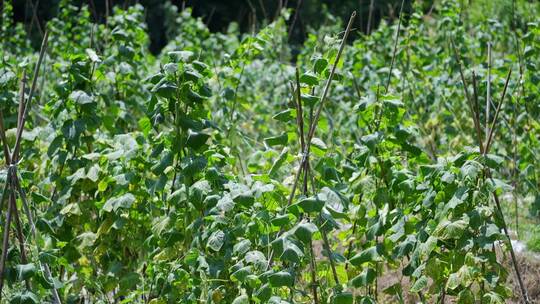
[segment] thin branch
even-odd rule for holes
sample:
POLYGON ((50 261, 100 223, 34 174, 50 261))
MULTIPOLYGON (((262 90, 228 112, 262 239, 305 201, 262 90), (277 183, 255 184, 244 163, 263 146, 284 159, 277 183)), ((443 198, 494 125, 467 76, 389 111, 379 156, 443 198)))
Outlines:
POLYGON ((489 152, 492 141, 493 136, 496 125, 501 108, 504 101, 512 70, 510 69, 507 75, 507 78, 504 87, 502 95, 496 110, 490 130, 490 131, 485 147, 485 151, 486 155, 489 152))
POLYGON ((295 13, 292 20, 291 25, 288 32, 288 37, 290 40, 290 37, 294 28, 302 3, 302 0, 298 0, 297 5, 295 9, 295 13))
POLYGON ((368 17, 367 25, 367 29, 366 33, 369 35, 371 32, 371 28, 372 18, 374 7, 374 0, 370 0, 369 10, 368 17))
POLYGON ((525 287, 522 279, 521 274, 517 261, 513 247, 508 231, 507 227, 502 210, 498 196, 494 190, 493 195, 497 208, 500 218, 502 222, 503 230, 508 240, 508 244, 513 266, 515 271, 518 282, 523 299, 524 304, 529 304, 530 302, 527 291, 525 287))
POLYGON ((492 47, 491 42, 487 42, 488 50, 488 63, 487 61, 488 66, 487 85, 486 99, 486 103, 485 116, 486 114, 485 123, 485 135, 490 134, 489 123, 490 125, 490 117, 491 95, 491 75, 492 53, 492 47))
POLYGON ((461 79, 466 97, 466 100, 470 110, 473 118, 474 126, 476 130, 479 145, 480 153, 483 153, 484 149, 483 150, 482 135, 479 120, 477 120, 477 115, 473 114, 475 113, 472 100, 470 95, 468 91, 468 86, 464 76, 463 69, 461 63, 460 57, 458 52, 452 39, 451 41, 451 45, 458 64, 461 79))
POLYGON ((22 119, 20 129, 17 130, 17 133, 15 145, 12 156, 12 161, 17 161, 20 148, 20 143, 22 139, 22 132, 32 100, 36 88, 37 80, 39 75, 40 67, 44 57, 47 48, 48 38, 48 31, 46 31, 43 39, 39 55, 38 61, 35 68, 33 78, 32 84, 27 101, 24 106, 24 112, 21 118, 22 119))
POLYGON ((393 51, 390 68, 388 75, 387 82, 385 88, 385 92, 388 93, 392 72, 395 60, 397 49, 397 45, 398 43, 400 30, 401 26, 403 9, 405 0, 402 0, 400 10, 398 21, 398 25, 395 38, 393 51))
MULTIPOLYGON (((477 77, 475 72, 473 69, 472 74, 473 78, 472 82, 473 88, 473 100, 474 102, 473 107, 475 118, 478 123, 478 125, 480 120, 479 113, 480 113, 479 106, 478 94, 477 85, 477 77)), ((480 132, 476 135, 479 136, 478 141, 479 143, 483 143, 482 133, 480 132)), ((480 147, 480 151, 482 151, 483 147, 480 147)), ((479 128, 480 130, 481 132, 481 128, 479 128)))
MULTIPOLYGON (((294 197, 298 183, 302 170, 306 168, 305 163, 308 161, 307 152, 310 148, 312 139, 316 129, 320 115, 330 89, 331 83, 333 78, 348 36, 352 27, 353 22, 356 16, 356 10, 351 15, 347 27, 345 31, 344 36, 337 54, 336 53, 335 61, 328 78, 319 102, 317 110, 312 118, 303 153, 302 159, 295 176, 294 182, 288 200, 286 207, 290 206, 294 197)), ((274 252, 272 249, 268 260, 267 269, 271 266, 274 256, 274 252)), ((283 232, 283 228, 278 233, 278 238, 283 232)))
POLYGON ((9 233, 12 216, 12 211, 13 205, 9 202, 4 227, 2 245, 2 252, 0 258, 0 303, 2 299, 2 293, 4 282, 5 265, 6 263, 7 253, 9 245, 9 233))

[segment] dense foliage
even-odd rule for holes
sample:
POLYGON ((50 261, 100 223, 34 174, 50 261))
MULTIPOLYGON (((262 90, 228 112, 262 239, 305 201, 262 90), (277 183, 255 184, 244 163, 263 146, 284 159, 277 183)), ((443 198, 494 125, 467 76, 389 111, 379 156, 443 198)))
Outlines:
POLYGON ((6 214, 12 205, 2 203, 1 229, 9 237, 2 299, 14 303, 56 302, 53 291, 57 290, 61 303, 377 303, 420 301, 424 303, 504 303, 509 299, 527 299, 515 278, 520 272, 509 237, 516 216, 535 224, 540 218, 540 101, 540 5, 531 1, 441 1, 432 13, 425 16, 423 3, 414 3, 406 22, 383 23, 369 35, 361 35, 350 44, 343 43, 346 25, 329 14, 318 29, 311 29, 298 57, 294 59, 288 40, 290 9, 252 34, 240 34, 234 23, 223 33, 211 33, 202 21, 168 3, 164 20, 169 43, 157 57, 150 54, 143 6, 116 7, 104 24, 93 24, 89 8, 80 9, 62 0, 60 14, 47 24, 48 38, 42 57, 34 51, 21 24, 12 24, 12 6, 5 2, 0 34, 0 104, 5 146, 17 147, 21 100, 26 100, 28 115, 22 136, 20 156, 7 163, 0 177, 21 212, 10 227, 6 214), (23 190, 16 193, 16 180, 23 190))

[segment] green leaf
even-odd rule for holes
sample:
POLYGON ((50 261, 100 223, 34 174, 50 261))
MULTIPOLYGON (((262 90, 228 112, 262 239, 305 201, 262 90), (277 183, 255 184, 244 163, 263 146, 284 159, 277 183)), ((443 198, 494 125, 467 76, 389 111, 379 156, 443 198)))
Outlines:
POLYGON ((278 158, 273 163, 269 173, 269 176, 275 178, 279 169, 281 168, 287 159, 288 155, 289 155, 288 152, 289 151, 287 147, 284 147, 278 158))
POLYGON ((91 61, 97 63, 101 62, 101 60, 97 54, 93 49, 87 48, 85 51, 91 61))
POLYGON ((351 282, 352 286, 357 287, 363 287, 373 283, 376 277, 376 271, 372 268, 366 268, 361 274, 351 280, 351 282))
POLYGON ((358 267, 362 265, 364 263, 369 262, 380 261, 381 259, 379 251, 380 251, 380 246, 374 246, 369 248, 368 248, 357 254, 350 259, 350 263, 354 266, 358 267))
POLYGON ((145 136, 149 136, 148 135, 152 128, 152 124, 149 118, 147 117, 142 117, 138 122, 138 126, 145 136))
POLYGON ((223 231, 219 230, 214 232, 210 235, 210 236, 207 242, 207 247, 208 247, 217 252, 221 249, 225 241, 225 234, 223 231))
POLYGON ((272 292, 270 284, 266 283, 267 284, 262 285, 259 289, 255 291, 254 295, 255 297, 263 302, 265 302, 269 300, 272 294, 272 292))
POLYGON ((272 287, 292 287, 294 284, 294 279, 292 275, 288 272, 282 271, 269 275, 268 280, 272 287))
POLYGON ((79 203, 71 203, 67 205, 60 211, 60 214, 65 215, 82 215, 82 213, 79 206, 79 203))
POLYGON ((438 227, 435 231, 435 235, 443 239, 459 239, 466 231, 469 224, 467 220, 462 219, 452 222, 446 220, 440 223, 438 227))
POLYGON ((0 87, 4 87, 5 86, 16 78, 16 75, 10 70, 6 68, 1 68, 0 71, 0 87))
POLYGON ((236 203, 245 207, 251 207, 255 202, 255 198, 251 191, 248 191, 241 193, 234 197, 233 200, 236 203))
POLYGON ((410 292, 415 293, 417 293, 421 291, 427 286, 428 282, 428 278, 425 276, 421 276, 421 277, 417 279, 413 285, 410 290, 410 292))
POLYGON ((318 213, 321 211, 325 204, 325 202, 321 200, 317 195, 316 197, 312 197, 304 198, 297 203, 297 204, 304 212, 309 213, 318 213))
POLYGON ((92 103, 94 102, 92 98, 86 92, 79 90, 75 91, 73 91, 70 95, 70 99, 71 99, 77 103, 80 104, 87 104, 92 103))
POLYGON ((353 294, 350 292, 342 292, 333 296, 332 303, 335 304, 352 304, 353 302, 353 294))
POLYGON ((287 214, 279 215, 277 215, 270 220, 271 224, 274 226, 282 227, 290 223, 290 220, 288 212, 287 214))
POLYGON ((308 223, 301 223, 297 225, 294 231, 294 235, 299 239, 305 243, 309 243, 311 241, 313 234, 317 232, 318 230, 317 226, 310 222, 308 223))
POLYGON ((312 146, 322 151, 326 151, 327 150, 327 146, 326 145, 321 139, 313 137, 311 141, 312 146))
POLYGON ((304 255, 301 249, 294 243, 289 240, 285 240, 285 241, 283 245, 283 251, 280 257, 281 260, 284 260, 289 261, 295 263, 300 263, 301 259, 304 255))
POLYGON ((167 80, 166 78, 162 78, 151 90, 151 92, 161 97, 171 99, 175 97, 177 89, 176 85, 175 85, 167 80))
POLYGON ((255 250, 256 251, 251 251, 246 253, 244 259, 246 263, 251 264, 257 269, 260 270, 265 269, 267 264, 267 260, 265 256, 262 252, 255 250))
POLYGON ((271 146, 286 145, 288 141, 288 135, 289 134, 285 133, 284 134, 277 136, 265 138, 264 141, 265 141, 267 145, 271 146))
POLYGON ((317 76, 311 73, 306 73, 300 76, 300 82, 305 84, 313 86, 318 84, 319 81, 317 76))
POLYGON ((457 303, 468 304, 472 304, 476 303, 474 294, 473 293, 470 289, 463 289, 458 295, 457 303))
POLYGON ((288 122, 293 121, 296 117, 296 111, 295 111, 291 109, 287 109, 285 110, 280 112, 274 115, 272 118, 279 121, 284 122, 288 122))
POLYGON ((316 58, 314 64, 314 70, 317 74, 321 74, 325 70, 328 65, 328 60, 324 58, 318 57, 320 58, 316 58))
POLYGON ((308 94, 301 94, 301 98, 304 105, 309 107, 313 106, 318 102, 319 98, 319 97, 308 94))
POLYGON ((203 78, 203 76, 199 73, 196 71, 190 70, 188 70, 184 72, 184 76, 186 80, 196 82, 203 78))
POLYGON ((36 274, 37 270, 34 264, 32 263, 28 263, 30 264, 20 264, 16 266, 17 276, 17 277, 19 281, 23 281, 32 277, 36 274))
POLYGON ((194 149, 198 149, 204 145, 210 136, 210 135, 207 134, 202 132, 196 132, 190 129, 188 131, 188 135, 186 145, 194 149))
POLYGON ((25 291, 21 293, 16 293, 11 299, 10 303, 13 304, 36 304, 40 303, 39 299, 36 294, 35 294, 30 291, 25 291))
POLYGON ((105 212, 109 212, 114 211, 115 213, 118 209, 122 208, 125 209, 129 209, 135 201, 135 199, 134 195, 130 193, 127 193, 120 196, 112 198, 108 200, 107 201, 102 208, 105 212))
POLYGON ((251 266, 246 266, 234 271, 231 275, 231 279, 234 281, 242 282, 243 283, 245 282, 247 277, 252 273, 251 268, 251 266))
POLYGON ((451 273, 449 277, 446 284, 446 288, 452 290, 456 289, 460 284, 460 281, 458 273, 451 273))
POLYGON ((233 254, 240 255, 245 253, 250 249, 251 245, 251 241, 248 239, 244 239, 237 243, 233 246, 233 254))
POLYGON ((482 299, 482 303, 489 304, 501 304, 505 303, 505 302, 502 296, 493 291, 490 291, 483 295, 482 299))
POLYGON ((233 300, 232 304, 250 304, 249 299, 247 295, 240 295, 233 300))

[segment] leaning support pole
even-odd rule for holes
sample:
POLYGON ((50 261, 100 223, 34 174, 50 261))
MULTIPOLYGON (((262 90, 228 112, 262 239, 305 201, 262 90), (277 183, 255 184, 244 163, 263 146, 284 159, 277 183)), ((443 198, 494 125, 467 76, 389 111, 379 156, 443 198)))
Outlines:
MULTIPOLYGON (((477 131, 477 137, 480 153, 485 156, 489 153, 493 139, 494 133, 498 123, 498 119, 502 106, 504 102, 508 86, 512 72, 511 68, 507 75, 503 91, 491 124, 491 129, 486 121, 485 130, 490 133, 486 134, 485 144, 482 141, 481 129, 478 119, 479 115, 478 108, 474 106, 478 104, 478 100, 473 101, 470 97, 461 64, 460 57, 452 40, 452 46, 459 68, 460 74, 466 97, 474 124, 477 131)), ((500 201, 496 192, 494 190, 493 195, 497 212, 502 224, 503 231, 508 241, 508 246, 514 270, 522 296, 523 303, 528 304, 530 303, 527 291, 523 282, 516 256, 512 245, 510 236, 508 232, 507 225, 500 205, 500 201)), ((485 172, 485 177, 492 179, 491 174, 488 167, 485 172)), ((473 72, 473 89, 476 91, 475 85, 476 77, 473 72)), ((478 94, 473 94, 476 99, 478 94)))
MULTIPOLYGON (((25 96, 25 89, 26 75, 23 74, 17 118, 17 130, 14 149, 11 153, 6 139, 2 110, 0 113, 0 139, 2 140, 4 156, 8 171, 6 183, 0 204, 2 207, 7 191, 10 191, 9 198, 8 208, 2 242, 2 253, 0 257, 0 302, 4 281, 4 273, 6 264, 7 252, 9 245, 9 232, 12 216, 15 219, 17 236, 19 240, 21 248, 21 257, 24 264, 27 260, 24 245, 24 237, 16 204, 17 192, 21 199, 24 210, 28 220, 38 253, 40 252, 38 241, 38 235, 30 208, 25 193, 21 187, 21 183, 17 175, 17 169, 21 147, 22 135, 32 99, 35 92, 40 69, 46 51, 48 38, 47 31, 44 36, 39 55, 39 58, 34 71, 32 85, 27 99, 25 96)), ((48 264, 39 261, 40 266, 53 287, 52 292, 54 304, 62 304, 48 264)), ((27 288, 31 288, 29 282, 27 282, 27 288)))
MULTIPOLYGON (((302 152, 302 158, 297 170, 291 192, 288 199, 286 207, 291 206, 302 172, 306 167, 306 163, 308 159, 308 151, 310 151, 311 142, 318 124, 318 121, 328 95, 335 72, 345 46, 349 34, 352 28, 352 25, 356 16, 356 10, 351 15, 343 37, 340 46, 330 73, 319 101, 318 107, 313 117, 305 142, 305 146, 302 152)), ((272 264, 274 256, 274 251, 271 249, 268 261, 267 270, 272 264)), ((278 232, 278 236, 283 233, 283 228, 278 232)))

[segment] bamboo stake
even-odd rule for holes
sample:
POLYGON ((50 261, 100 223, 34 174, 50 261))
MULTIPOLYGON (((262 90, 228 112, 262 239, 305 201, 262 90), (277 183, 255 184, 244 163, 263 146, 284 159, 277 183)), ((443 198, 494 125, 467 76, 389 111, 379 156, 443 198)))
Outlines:
MULTIPOLYGON (((299 134, 301 150, 303 151, 305 146, 303 115, 301 97, 301 88, 299 78, 299 71, 297 67, 296 72, 296 92, 295 90, 291 82, 291 87, 294 100, 294 94, 296 93, 296 101, 295 103, 297 111, 297 125, 299 134)), ((319 304, 317 289, 318 283, 317 284, 316 264, 312 241, 310 240, 309 244, 310 256, 311 285, 313 297, 313 303, 319 304)), ((307 167, 308 162, 304 168, 304 178, 303 185, 304 185, 302 190, 305 196, 309 195, 308 194, 307 182, 308 174, 307 167)))
POLYGON ((485 133, 486 135, 490 133, 489 125, 490 123, 490 117, 491 95, 491 69, 492 57, 491 42, 487 42, 488 50, 488 73, 486 99, 486 108, 485 113, 486 117, 485 126, 485 133))
MULTIPOLYGON (((506 237, 508 241, 509 252, 510 252, 512 262, 521 293, 522 293, 523 301, 526 304, 530 303, 527 292, 522 279, 520 270, 517 261, 509 233, 508 232, 507 226, 497 193, 493 190, 492 194, 494 198, 496 205, 497 211, 501 221, 503 230, 506 237)), ((482 154, 485 156, 489 153, 494 132, 496 130, 496 126, 501 108, 505 98, 512 70, 510 69, 508 73, 502 95, 495 114, 493 120, 488 138, 486 143, 485 148, 482 154)), ((486 177, 490 178, 493 182, 489 168, 486 168, 486 177)), ((478 114, 474 112, 474 110, 471 106, 471 114, 473 118, 478 116, 478 114)), ((479 146, 482 152, 481 143, 480 142, 479 146)), ((467 90, 466 86, 464 90, 467 90)))
POLYGON ((397 46, 399 38, 400 28, 401 28, 402 16, 403 8, 405 0, 402 0, 400 10, 398 21, 398 25, 395 38, 393 52, 390 68, 388 75, 387 82, 385 88, 385 93, 388 93, 388 89, 390 84, 391 77, 394 64, 397 50, 397 46))
MULTIPOLYGON (((333 78, 342 53, 346 43, 346 40, 351 30, 353 22, 356 16, 356 10, 351 15, 341 43, 329 76, 327 80, 316 111, 312 119, 311 123, 305 144, 301 161, 295 176, 294 182, 288 200, 286 207, 290 206, 294 197, 302 170, 305 168, 305 164, 308 159, 307 154, 310 148, 312 139, 314 135, 320 115, 330 89, 333 78)), ((275 252, 271 250, 267 266, 267 270, 272 264, 275 252)), ((283 232, 282 228, 278 233, 278 238, 283 232)))
POLYGON ((464 75, 459 54, 452 39, 451 39, 452 50, 453 49, 456 60, 458 64, 460 75, 464 90, 466 98, 466 100, 472 115, 475 129, 476 129, 477 137, 480 153, 483 154, 484 152, 481 129, 480 125, 479 120, 477 120, 478 115, 474 114, 475 113, 473 105, 472 100, 468 91, 468 86, 466 81, 464 75))

